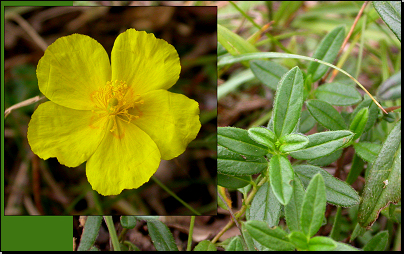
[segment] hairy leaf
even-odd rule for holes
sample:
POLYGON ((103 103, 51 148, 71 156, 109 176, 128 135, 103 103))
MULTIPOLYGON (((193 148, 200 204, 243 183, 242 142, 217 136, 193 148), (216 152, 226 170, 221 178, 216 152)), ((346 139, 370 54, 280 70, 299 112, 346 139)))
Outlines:
POLYGON ((326 102, 332 105, 341 106, 347 106, 354 105, 359 102, 360 102, 362 98, 359 92, 355 88, 354 86, 348 85, 343 84, 338 82, 332 82, 334 83, 329 83, 321 85, 314 91, 316 98, 326 102))
POLYGON ((338 111, 332 106, 328 103, 324 101, 318 100, 310 100, 306 102, 307 108, 310 113, 316 120, 318 122, 326 128, 330 130, 342 130, 347 129, 347 127, 344 120, 338 111))
POLYGON ((306 234, 307 237, 311 237, 315 235, 320 228, 322 224, 326 206, 326 198, 325 187, 323 178, 320 173, 317 173, 312 179, 307 187, 302 207, 300 219, 300 225, 302 232, 306 234))
POLYGON ((273 117, 274 133, 278 138, 291 133, 294 129, 298 123, 300 117, 303 101, 303 75, 301 71, 298 67, 295 67, 285 74, 280 81, 277 89, 275 98, 274 102, 273 117))
POLYGON ((249 137, 247 130, 242 129, 233 127, 219 127, 217 131, 217 140, 218 144, 229 149, 234 152, 246 155, 259 156, 264 155, 268 153, 268 148, 256 142, 249 137))
POLYGON ((350 131, 344 130, 338 131, 330 131, 317 133, 307 136, 309 140, 309 144, 303 149, 298 151, 292 152, 289 154, 294 158, 304 160, 309 160, 319 158, 328 155, 337 150, 350 141, 354 134, 350 131))
POLYGON ((271 89, 276 90, 277 88, 278 83, 282 77, 288 70, 288 69, 281 65, 277 63, 272 61, 262 60, 253 60, 251 61, 250 62, 250 67, 255 76, 264 84, 271 88, 271 89))
POLYGON ((276 197, 282 205, 286 205, 289 201, 293 193, 293 183, 292 185, 294 174, 293 169, 289 161, 285 156, 276 154, 271 159, 269 163, 269 176, 272 189, 276 197))
POLYGON ((292 251, 296 248, 290 243, 286 232, 279 227, 275 227, 269 228, 265 222, 261 221, 250 220, 250 221, 245 222, 245 226, 248 232, 252 238, 262 245, 266 247, 271 250, 278 251, 292 251))
POLYGON ((369 227, 372 225, 379 215, 380 211, 390 203, 398 202, 401 198, 401 119, 400 119, 387 137, 377 157, 369 171, 366 180, 358 213, 358 222, 363 227, 369 227))
POLYGON ((325 184, 327 201, 332 204, 345 207, 350 207, 355 205, 359 203, 360 198, 358 194, 351 186, 344 182, 333 176, 323 169, 319 167, 308 165, 297 165, 293 167, 296 173, 299 177, 303 184, 303 185, 307 186, 315 174, 320 173, 322 176, 325 184))
MULTIPOLYGON (((329 63, 333 63, 343 42, 345 34, 345 29, 342 25, 334 29, 325 36, 320 43, 312 57, 318 59, 329 63)), ((329 67, 320 64, 315 62, 311 62, 307 70, 307 74, 312 74, 312 82, 319 80, 325 73, 329 67)))
POLYGON ((217 149, 218 156, 217 161, 218 168, 218 172, 227 175, 239 176, 244 175, 250 175, 262 172, 263 170, 267 168, 267 162, 264 157, 260 156, 242 155, 231 151, 219 145, 217 149))

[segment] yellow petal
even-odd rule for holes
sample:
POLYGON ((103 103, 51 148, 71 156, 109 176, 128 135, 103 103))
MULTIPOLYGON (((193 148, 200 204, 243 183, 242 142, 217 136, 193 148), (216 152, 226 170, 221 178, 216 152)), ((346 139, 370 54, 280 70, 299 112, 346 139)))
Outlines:
POLYGON ((91 111, 85 111, 70 109, 49 101, 39 105, 32 116, 28 127, 27 138, 33 152, 41 158, 45 160, 51 157, 56 157, 60 163, 69 167, 76 167, 88 159, 94 152, 106 132, 106 124, 107 118, 95 118, 91 111))
POLYGON ((96 41, 88 36, 77 34, 73 34, 58 39, 46 49, 44 56, 40 60, 37 67, 38 86, 41 92, 50 100, 58 104, 69 108, 83 110, 91 108, 93 105, 90 98, 91 93, 103 86, 111 79, 111 69, 108 55, 102 46, 96 41))
POLYGON ((87 178, 93 189, 102 195, 119 195, 123 189, 130 189, 137 188, 149 181, 150 177, 156 172, 160 162, 160 154, 156 145, 150 137, 140 129, 134 125, 120 120, 117 116, 116 126, 117 130, 112 133, 107 134, 95 152, 88 161, 86 167, 87 178))
POLYGON ((201 127, 199 119, 199 106, 197 102, 181 94, 172 93, 165 90, 155 90, 142 95, 141 98, 144 102, 138 106, 137 112, 134 112, 135 115, 139 115, 139 117, 131 122, 139 127, 144 131, 152 138, 159 148, 163 160, 169 160, 183 153, 190 142, 195 139, 201 127))
POLYGON ((134 29, 130 29, 120 34, 115 41, 111 54, 112 80, 119 80, 126 81, 127 85, 132 87, 135 92, 141 94, 152 90, 163 89, 167 89, 174 85, 178 79, 181 68, 178 54, 174 47, 161 39, 156 39, 153 34, 149 34, 143 31, 137 31, 134 29))

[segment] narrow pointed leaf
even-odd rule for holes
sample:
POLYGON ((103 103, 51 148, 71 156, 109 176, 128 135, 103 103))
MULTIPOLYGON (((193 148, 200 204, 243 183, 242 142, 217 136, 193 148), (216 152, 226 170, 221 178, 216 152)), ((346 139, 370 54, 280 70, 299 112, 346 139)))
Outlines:
POLYGON ((351 116, 350 121, 352 122, 353 120, 361 109, 367 107, 369 110, 368 116, 368 120, 364 128, 363 133, 368 131, 369 130, 374 127, 375 124, 378 117, 379 111, 379 109, 377 105, 370 99, 366 99, 360 103, 355 109, 352 113, 351 116))
POLYGON ((274 90, 278 89, 277 88, 278 83, 282 77, 288 70, 288 69, 281 65, 276 63, 276 62, 264 60, 254 60, 250 61, 250 67, 255 76, 264 84, 274 90))
POLYGON ((248 232, 252 238, 262 245, 266 247, 271 250, 278 251, 292 251, 296 248, 290 243, 286 232, 279 227, 275 227, 269 228, 265 222, 261 221, 250 220, 250 221, 245 222, 245 226, 248 232))
POLYGON ((218 172, 227 175, 239 176, 244 175, 250 175, 262 172, 263 170, 267 168, 267 162, 263 156, 257 157, 259 156, 243 155, 239 154, 231 151, 219 145, 217 149, 218 155, 217 162, 218 168, 218 172))
POLYGON ((355 205, 359 203, 360 198, 358 194, 351 186, 335 177, 330 174, 322 168, 310 165, 297 165, 293 167, 296 174, 298 175, 304 186, 308 185, 313 176, 319 173, 322 175, 325 184, 326 190, 326 194, 327 202, 336 205, 346 207, 350 207, 355 205))
POLYGON ((218 144, 229 149, 234 152, 246 155, 259 156, 264 155, 268 153, 268 148, 256 142, 249 137, 247 130, 242 129, 233 127, 219 127, 217 133, 217 140, 218 144))
POLYGON ((308 186, 306 190, 305 196, 303 202, 300 221, 300 225, 302 232, 306 234, 306 236, 311 237, 315 235, 320 228, 322 224, 326 206, 326 198, 325 187, 323 178, 319 172, 313 177, 308 186))
POLYGON ((351 130, 355 134, 352 140, 356 140, 357 139, 361 136, 363 132, 369 117, 369 112, 368 108, 365 107, 360 110, 353 119, 350 125, 350 132, 351 130))
POLYGON ((178 247, 177 247, 172 234, 168 228, 165 224, 158 220, 148 220, 147 223, 149 234, 154 245, 157 251, 178 251, 178 247))
POLYGON ((354 147, 356 154, 364 160, 372 163, 375 161, 379 153, 382 146, 382 145, 375 143, 374 143, 363 141, 364 142, 359 142, 354 144, 354 147))
POLYGON ((347 127, 344 120, 338 111, 332 106, 328 103, 324 101, 318 100, 311 100, 306 102, 307 108, 310 113, 316 120, 319 123, 329 130, 342 130, 347 129, 347 127))
POLYGON ((379 215, 380 211, 390 203, 398 202, 401 198, 401 118, 396 124, 386 139, 377 157, 369 171, 366 180, 358 213, 358 222, 363 227, 369 227, 372 225, 379 215))
POLYGON ((398 1, 372 1, 374 7, 379 14, 380 16, 383 20, 389 27, 401 42, 401 3, 398 1))
POLYGON ((293 193, 291 198, 289 202, 284 208, 286 224, 291 231, 300 231, 300 218, 302 203, 304 198, 305 192, 302 184, 299 178, 295 175, 293 182, 293 193))
POLYGON ((278 225, 281 211, 281 205, 278 200, 275 196, 271 188, 270 184, 266 181, 260 188, 256 194, 251 204, 249 211, 249 220, 254 220, 265 221, 269 227, 278 225))
POLYGON ((80 243, 77 250, 80 251, 88 251, 94 244, 99 232, 102 221, 103 216, 87 216, 86 222, 85 223, 84 228, 80 241, 80 243))
POLYGON ((235 33, 231 31, 225 27, 218 24, 217 27, 217 31, 218 41, 229 53, 233 55, 237 55, 245 53, 258 52, 258 51, 255 46, 250 43, 235 33))
POLYGON ((269 164, 269 174, 271 186, 274 193, 279 202, 284 205, 287 205, 293 193, 293 183, 294 174, 293 169, 288 159, 284 156, 278 154, 271 157, 269 164))
POLYGON ((316 133, 308 136, 309 142, 305 148, 298 151, 292 152, 289 154, 294 158, 304 160, 309 160, 319 158, 330 154, 340 148, 348 142, 350 141, 354 134, 350 131, 344 130, 338 131, 331 131, 316 133))
MULTIPOLYGON (((345 34, 345 29, 343 26, 339 26, 327 34, 322 40, 312 57, 329 63, 333 63, 337 56, 339 50, 343 42, 345 34)), ((325 73, 329 67, 320 64, 315 62, 311 62, 307 70, 307 74, 312 74, 312 82, 319 80, 325 73)))
POLYGON ((280 81, 277 89, 274 104, 273 116, 274 132, 278 138, 291 133, 298 123, 300 117, 303 101, 303 75, 301 71, 298 67, 295 67, 285 74, 280 81))
POLYGON ((347 106, 354 105, 360 102, 362 98, 361 95, 354 86, 344 84, 337 82, 332 82, 334 83, 329 83, 321 85, 316 89, 314 93, 316 98, 326 102, 332 105, 341 106, 347 106))

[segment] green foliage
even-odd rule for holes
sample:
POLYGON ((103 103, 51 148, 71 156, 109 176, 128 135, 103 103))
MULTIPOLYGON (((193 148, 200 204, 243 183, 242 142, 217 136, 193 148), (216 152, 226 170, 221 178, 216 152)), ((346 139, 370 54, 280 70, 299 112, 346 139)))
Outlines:
MULTIPOLYGON (((249 169, 248 163, 255 164, 247 156, 255 156, 265 169, 250 174, 249 182, 243 189, 233 190, 243 194, 243 203, 235 219, 241 222, 242 237, 231 239, 242 250, 243 243, 251 250, 271 250, 356 251, 361 249, 337 241, 355 234, 361 234, 387 205, 399 201, 401 173, 397 170, 401 163, 401 144, 394 124, 399 123, 401 110, 386 114, 386 108, 392 107, 390 111, 400 108, 401 88, 400 56, 390 53, 387 45, 399 46, 386 29, 380 37, 380 26, 376 21, 380 16, 392 24, 396 14, 385 8, 381 11, 368 7, 364 8, 363 17, 355 26, 348 40, 353 46, 343 45, 347 32, 352 25, 353 19, 348 22, 327 18, 329 12, 337 15, 358 14, 361 3, 319 3, 300 13, 294 12, 302 3, 283 2, 278 5, 268 1, 269 18, 273 8, 277 8, 272 29, 266 40, 258 41, 256 20, 248 18, 248 10, 243 9, 241 15, 249 21, 253 35, 244 41, 256 46, 257 51, 253 50, 223 53, 218 59, 218 76, 245 68, 255 76, 254 82, 248 81, 234 89, 235 98, 242 98, 250 96, 251 91, 267 98, 274 98, 271 112, 263 110, 243 117, 231 127, 218 127, 218 153, 220 158, 223 147, 244 158, 242 169, 233 164, 226 169, 222 162, 218 162, 218 170, 231 176, 249 169), (383 79, 373 73, 378 70, 366 67, 371 61, 366 52, 374 47, 366 44, 373 37, 381 41, 383 49, 372 51, 382 64, 383 79), (364 87, 357 79, 361 75, 371 78, 373 86, 364 87), (361 43, 359 57, 351 55, 357 41, 361 43), (295 31, 282 33, 291 28, 286 24, 311 32, 301 33, 295 31), (334 220, 330 235, 325 235, 327 231, 323 226, 332 222, 330 218, 334 220), (354 184, 358 178, 362 180, 362 173, 366 177, 364 186, 354 184), (355 82, 367 95, 362 95, 350 80, 355 82), (322 31, 318 42, 314 39, 318 30, 322 31), (296 35, 303 35, 304 39, 297 43, 296 35), (394 64, 394 72, 388 62, 389 58, 394 64), (388 133, 396 133, 394 142, 388 133), (279 45, 280 38, 289 38, 279 45), (260 81, 263 87, 256 86, 256 80, 260 81), (326 203, 332 205, 326 213, 326 203), (379 33, 372 29, 379 25, 379 33), (245 93, 239 93, 244 89, 250 89, 245 93), (383 13, 394 16, 383 17, 383 13), (270 37, 278 32, 280 36, 270 37), (356 72, 355 79, 350 73, 356 72), (350 79, 342 79, 342 74, 350 79), (283 52, 276 52, 279 47, 283 52)), ((381 233, 361 246, 366 250, 385 248, 386 233, 381 233)), ((384 211, 389 220, 398 220, 384 211)), ((398 7, 396 3, 389 2, 395 11, 398 7)), ((249 31, 239 29, 241 36, 249 31)))

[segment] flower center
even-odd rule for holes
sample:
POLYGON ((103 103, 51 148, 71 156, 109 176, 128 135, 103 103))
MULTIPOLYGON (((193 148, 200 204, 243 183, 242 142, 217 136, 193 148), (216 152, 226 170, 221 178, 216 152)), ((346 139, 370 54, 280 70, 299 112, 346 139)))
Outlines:
MULTIPOLYGON (((132 89, 128 87, 125 81, 120 81, 116 80, 114 81, 108 81, 105 86, 102 87, 96 91, 91 94, 91 99, 94 103, 95 108, 91 111, 95 112, 101 116, 107 116, 113 118, 114 123, 110 131, 113 132, 117 129, 117 117, 125 122, 130 123, 134 119, 140 118, 138 115, 130 114, 128 110, 136 107, 136 104, 143 104, 143 100, 140 99, 140 95, 134 94, 132 89)), ((130 112, 136 112, 135 110, 130 112)))

